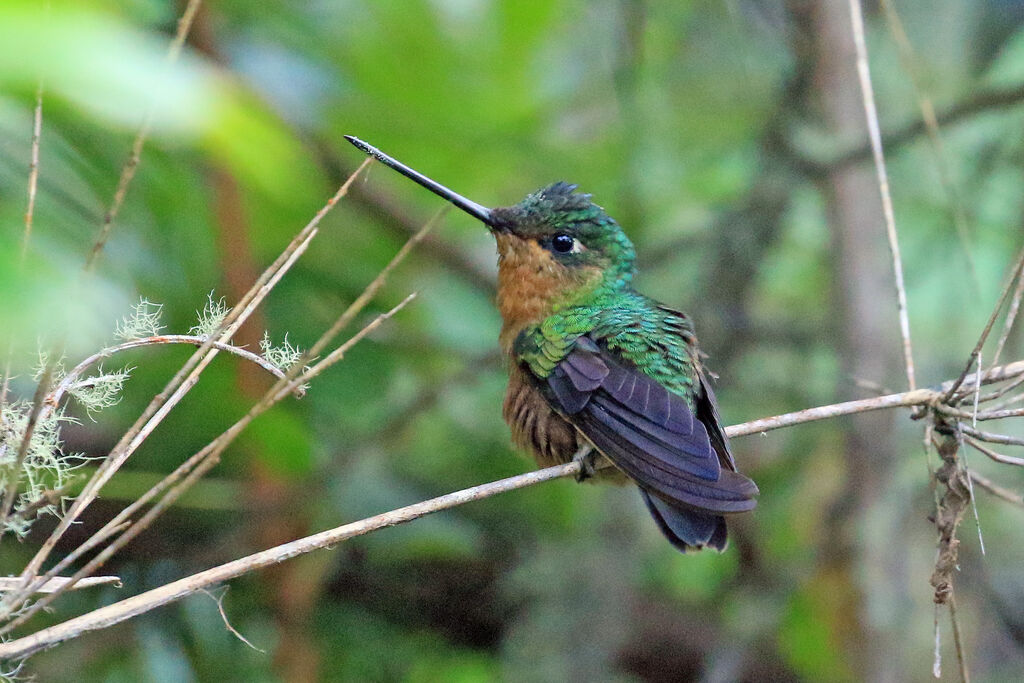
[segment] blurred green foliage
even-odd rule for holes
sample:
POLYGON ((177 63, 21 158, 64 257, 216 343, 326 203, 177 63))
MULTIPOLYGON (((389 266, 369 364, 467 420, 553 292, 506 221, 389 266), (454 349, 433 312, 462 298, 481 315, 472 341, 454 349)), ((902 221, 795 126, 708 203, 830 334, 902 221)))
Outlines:
MULTIPOLYGON (((807 176, 785 154, 824 164, 862 142, 832 138, 813 95, 798 99, 802 31, 786 2, 435 0, 206 3, 180 62, 170 67, 164 58, 181 6, 155 0, 73 2, 8 0, 0 6, 0 326, 16 343, 14 393, 29 398, 37 344, 61 337, 71 363, 112 341, 114 326, 140 296, 162 304, 169 332, 187 332, 210 291, 232 300, 311 217, 361 158, 341 136, 354 133, 484 205, 505 205, 554 180, 576 181, 625 226, 641 253, 640 289, 694 315, 728 424, 825 403, 859 392, 857 379, 901 390, 904 376, 849 377, 840 368, 835 245, 821 179, 807 176), (96 274, 79 274, 146 111, 153 132, 96 274), (39 193, 28 255, 20 258, 35 92, 41 80, 44 92, 39 193), (761 210, 756 188, 785 197, 778 217, 761 210), (770 242, 755 226, 761 218, 775 225, 770 242), (745 298, 722 303, 718 293, 737 289, 745 298), (737 263, 756 254, 750 274, 737 263)), ((859 519, 855 536, 891 546, 891 563, 845 579, 827 567, 831 512, 843 501, 845 421, 838 420, 735 441, 737 459, 763 490, 758 511, 736 521, 733 547, 724 555, 680 556, 663 542, 629 489, 557 482, 482 501, 344 544, 332 552, 234 582, 223 605, 232 624, 266 654, 251 650, 227 632, 213 600, 201 595, 35 657, 25 669, 45 680, 301 680, 304 672, 331 681, 637 680, 855 680, 866 676, 849 653, 851 621, 860 618, 899 680, 924 680, 931 668, 934 529, 919 430, 900 419, 890 445, 899 458, 875 511, 859 519), (856 584, 880 596, 859 618, 851 613, 856 584)), ((394 274, 370 314, 418 290, 420 298, 310 388, 253 424, 210 478, 106 568, 124 578, 125 588, 75 593, 37 624, 57 620, 290 538, 530 468, 511 451, 500 411, 503 387, 492 298, 493 242, 472 219, 452 213, 428 243, 394 274)), ((946 157, 970 222, 974 281, 924 134, 888 150, 921 384, 934 384, 958 373, 987 316, 1021 237, 1024 217, 1024 107, 1009 102, 957 120, 945 128, 946 157)), ((438 209, 437 199, 380 166, 373 166, 324 222, 319 238, 267 301, 249 337, 252 348, 264 330, 306 348, 390 259, 408 234, 438 209), (379 195, 396 211, 372 210, 379 195)), ((1018 2, 943 0, 927 6, 898 2, 931 94, 941 112, 995 88, 1018 88, 1024 80, 1024 36, 1018 2)), ((977 680, 1010 680, 1021 667, 1020 510, 982 495, 977 504, 989 554, 979 556, 972 521, 964 524, 959 600, 977 680)), ((241 416, 264 384, 235 359, 220 357, 82 522, 91 530, 241 416)), ((136 367, 121 405, 65 432, 71 450, 103 455, 191 351, 159 348, 133 352, 125 361, 136 367)), ((885 131, 915 122, 918 104, 881 15, 868 17, 873 74, 885 131)), ((19 571, 43 530, 22 544, 4 543, 0 572, 19 571)), ((1018 491, 1024 477, 971 454, 971 465, 1018 491)), ((1018 333, 1003 357, 1016 360, 1024 350, 1018 333)), ((947 677, 953 672, 951 638, 944 629, 947 677)))

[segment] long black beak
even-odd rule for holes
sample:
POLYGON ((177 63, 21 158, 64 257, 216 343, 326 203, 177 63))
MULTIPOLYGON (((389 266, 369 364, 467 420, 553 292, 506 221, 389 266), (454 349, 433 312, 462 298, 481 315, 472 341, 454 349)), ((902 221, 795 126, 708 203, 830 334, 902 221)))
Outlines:
POLYGON ((407 177, 491 227, 495 227, 492 211, 464 197, 385 154, 376 148, 353 136, 345 135, 344 137, 357 148, 407 177))

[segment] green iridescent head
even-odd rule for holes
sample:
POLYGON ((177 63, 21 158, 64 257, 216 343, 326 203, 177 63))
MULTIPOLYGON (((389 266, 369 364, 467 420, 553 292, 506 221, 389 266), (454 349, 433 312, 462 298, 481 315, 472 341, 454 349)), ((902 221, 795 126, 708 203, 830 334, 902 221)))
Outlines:
POLYGON ((490 227, 495 233, 509 233, 523 240, 531 240, 550 253, 556 262, 570 269, 578 267, 597 267, 621 279, 630 280, 634 272, 635 252, 634 247, 619 225, 599 206, 591 201, 591 195, 575 192, 578 186, 559 181, 530 195, 516 205, 492 209, 490 227))

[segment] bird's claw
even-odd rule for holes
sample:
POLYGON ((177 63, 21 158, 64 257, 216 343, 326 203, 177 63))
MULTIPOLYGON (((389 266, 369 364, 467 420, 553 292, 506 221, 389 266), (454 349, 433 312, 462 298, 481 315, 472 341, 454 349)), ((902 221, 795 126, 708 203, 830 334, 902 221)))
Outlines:
POLYGON ((572 461, 580 463, 580 468, 575 477, 577 483, 582 482, 594 476, 596 469, 596 460, 599 454, 590 444, 583 444, 573 456, 572 461))

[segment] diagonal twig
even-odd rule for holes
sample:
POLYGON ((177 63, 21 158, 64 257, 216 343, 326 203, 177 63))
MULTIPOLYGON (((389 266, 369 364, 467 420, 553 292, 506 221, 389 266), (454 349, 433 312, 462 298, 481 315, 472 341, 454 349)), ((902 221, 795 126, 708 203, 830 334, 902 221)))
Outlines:
POLYGON ((979 359, 981 351, 1008 296, 1013 288, 1015 280, 1020 277, 1024 266, 1024 248, 1022 248, 1015 262, 1010 275, 984 328, 975 346, 970 355, 964 370, 942 398, 943 403, 951 403, 957 391, 965 380, 970 370, 979 359))
MULTIPOLYGON (((143 148, 151 130, 155 106, 151 102, 145 111, 141 125, 133 141, 129 157, 122 169, 114 195, 110 206, 104 214, 102 224, 92 247, 86 258, 85 269, 88 273, 94 268, 98 258, 104 247, 124 201, 129 187, 134 178, 140 162, 143 148)), ((168 65, 173 64, 179 56, 191 26, 200 6, 201 0, 189 0, 178 23, 177 30, 168 50, 166 61, 168 65)))
POLYGON ((1024 507, 1024 496, 996 484, 976 471, 972 470, 970 474, 972 481, 981 488, 1001 499, 1017 506, 1024 507))
POLYGON ((943 141, 938 120, 932 99, 926 91, 920 72, 916 55, 898 12, 892 0, 882 0, 881 4, 891 32, 897 44, 904 67, 909 76, 918 101, 922 121, 934 153, 940 183, 948 196, 954 225, 958 234, 966 259, 975 293, 980 294, 980 282, 976 263, 971 247, 970 231, 961 196, 948 163, 945 145, 943 141))

